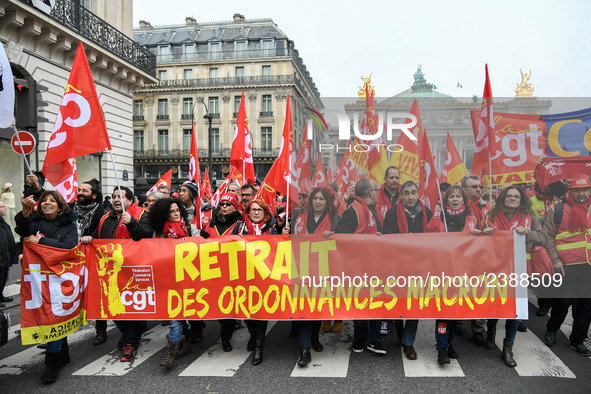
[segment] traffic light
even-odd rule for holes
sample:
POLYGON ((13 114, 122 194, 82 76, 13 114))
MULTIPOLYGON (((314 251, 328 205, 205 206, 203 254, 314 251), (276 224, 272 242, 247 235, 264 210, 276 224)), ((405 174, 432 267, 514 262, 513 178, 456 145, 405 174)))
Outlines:
POLYGON ((37 107, 36 84, 35 80, 28 78, 14 78, 15 88, 15 105, 16 125, 18 129, 37 128, 37 107))

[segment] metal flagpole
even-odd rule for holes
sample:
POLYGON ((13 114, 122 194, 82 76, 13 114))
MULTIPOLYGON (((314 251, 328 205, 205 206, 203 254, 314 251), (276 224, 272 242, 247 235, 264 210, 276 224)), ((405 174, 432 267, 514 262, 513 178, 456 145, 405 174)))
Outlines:
POLYGON ((113 156, 112 150, 109 150, 110 155, 114 173, 117 186, 117 188, 119 191, 119 197, 121 201, 123 212, 124 214, 125 212, 125 208, 123 202, 123 198, 119 182, 117 174, 117 172, 113 156))

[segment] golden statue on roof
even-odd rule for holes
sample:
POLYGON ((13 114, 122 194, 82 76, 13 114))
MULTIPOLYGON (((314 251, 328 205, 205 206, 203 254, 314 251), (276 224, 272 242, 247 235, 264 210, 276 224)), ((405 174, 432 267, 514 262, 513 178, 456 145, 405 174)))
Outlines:
POLYGON ((364 77, 362 73, 361 77, 362 81, 364 81, 363 85, 359 88, 358 95, 361 99, 366 97, 366 87, 368 88, 369 92, 373 95, 375 95, 375 91, 373 86, 371 86, 371 77, 373 73, 371 73, 368 77, 364 77))
POLYGON ((529 80, 531 76, 531 69, 529 73, 525 73, 520 69, 522 79, 520 83, 517 84, 517 88, 515 89, 516 95, 516 97, 532 97, 534 88, 533 87, 529 82, 529 80))

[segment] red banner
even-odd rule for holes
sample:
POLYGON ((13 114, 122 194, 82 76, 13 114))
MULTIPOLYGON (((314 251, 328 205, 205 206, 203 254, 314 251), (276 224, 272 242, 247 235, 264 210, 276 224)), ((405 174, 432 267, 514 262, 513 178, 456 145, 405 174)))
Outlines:
MULTIPOLYGON (((507 232, 495 232, 491 237, 475 237, 470 234, 418 234, 393 236, 337 235, 328 239, 322 237, 308 236, 291 239, 287 236, 228 236, 207 240, 201 238, 129 240, 93 240, 86 251, 89 273, 87 307, 89 318, 166 320, 175 319, 218 319, 222 318, 287 320, 296 317, 314 319, 471 318, 515 318, 516 312, 515 289, 507 283, 516 266, 513 244, 513 235, 507 232)), ((519 262, 525 272, 525 253, 519 262)))
MULTIPOLYGON (((538 158, 545 152, 546 144, 546 122, 538 115, 526 115, 502 113, 496 112, 494 117, 497 143, 497 149, 492 158, 492 185, 499 185, 510 183, 518 183, 533 182, 533 174, 538 158)), ((478 131, 481 115, 480 111, 471 111, 473 129, 478 131)), ((488 164, 484 168, 484 181, 488 184, 490 178, 488 164)), ((473 168, 471 172, 475 173, 473 168)))
POLYGON ((22 263, 21 290, 21 335, 23 345, 52 341, 65 337, 78 329, 84 321, 84 301, 82 295, 84 291, 86 274, 84 247, 79 246, 71 250, 64 250, 24 241, 24 257, 22 263))

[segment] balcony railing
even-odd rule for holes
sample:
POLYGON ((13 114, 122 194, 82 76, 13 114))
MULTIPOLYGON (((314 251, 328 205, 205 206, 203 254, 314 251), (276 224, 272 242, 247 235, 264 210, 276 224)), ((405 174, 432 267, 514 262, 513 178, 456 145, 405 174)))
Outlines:
POLYGON ((245 59, 268 58, 288 56, 293 56, 294 52, 292 48, 283 48, 279 47, 275 48, 264 48, 245 50, 210 51, 186 52, 174 53, 174 46, 173 48, 173 53, 168 53, 160 55, 156 55, 156 60, 158 64, 180 63, 194 61, 220 61, 236 59, 245 59))
POLYGON ((298 88, 303 89, 303 87, 294 75, 274 75, 270 76, 260 76, 238 77, 210 78, 188 79, 161 80, 159 83, 146 85, 139 89, 160 89, 181 88, 192 87, 190 88, 209 87, 217 87, 255 85, 278 84, 295 84, 298 88))
MULTIPOLYGON (((176 149, 165 151, 154 149, 148 150, 134 151, 134 159, 145 159, 190 159, 190 151, 186 150, 176 149)), ((264 149, 255 149, 253 151, 253 156, 255 160, 259 157, 277 157, 279 153, 279 149, 278 148, 270 150, 264 149)), ((231 149, 217 149, 212 151, 212 157, 219 158, 229 158, 231 153, 231 149)), ((198 154, 202 162, 206 160, 209 154, 208 149, 198 149, 198 154)))
POLYGON ((260 114, 261 117, 268 116, 273 116, 273 111, 261 111, 260 114))
POLYGON ((194 114, 182 114, 181 117, 181 119, 192 119, 193 115, 194 114))
POLYGON ((144 120, 144 115, 133 115, 133 120, 136 121, 140 121, 144 120))
POLYGON ((167 120, 169 119, 169 115, 157 115, 157 120, 167 120))
MULTIPOLYGON (((155 77, 156 65, 156 56, 146 49, 145 47, 141 46, 117 29, 100 18, 81 5, 71 0, 56 0, 53 8, 49 16, 60 23, 110 52, 130 63, 150 75, 155 77)), ((33 5, 31 0, 20 0, 26 4, 33 5)))

